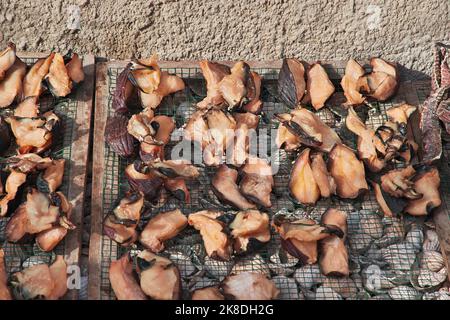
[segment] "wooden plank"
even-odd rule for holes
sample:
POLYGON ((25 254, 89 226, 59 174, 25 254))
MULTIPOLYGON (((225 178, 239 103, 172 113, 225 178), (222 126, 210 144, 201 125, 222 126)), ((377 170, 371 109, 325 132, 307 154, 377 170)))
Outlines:
POLYGON ((92 190, 91 213, 91 226, 89 254, 89 265, 88 300, 98 300, 100 296, 101 278, 102 236, 103 204, 103 178, 104 156, 105 143, 104 140, 104 133, 107 117, 107 103, 108 99, 107 82, 107 63, 101 63, 97 65, 95 93, 95 118, 93 141, 93 147, 92 190))
MULTIPOLYGON (((68 198, 73 206, 71 221, 76 225, 76 229, 68 233, 65 244, 65 259, 68 266, 73 265, 79 265, 82 242, 83 223, 86 179, 88 164, 88 155, 90 140, 90 131, 93 93, 94 89, 95 61, 95 56, 88 55, 83 57, 83 64, 85 75, 85 79, 76 92, 77 105, 76 116, 74 123, 72 135, 71 159, 69 180, 70 182, 68 193, 68 198)), ((68 292, 67 299, 78 299, 79 289, 73 289, 68 292)))

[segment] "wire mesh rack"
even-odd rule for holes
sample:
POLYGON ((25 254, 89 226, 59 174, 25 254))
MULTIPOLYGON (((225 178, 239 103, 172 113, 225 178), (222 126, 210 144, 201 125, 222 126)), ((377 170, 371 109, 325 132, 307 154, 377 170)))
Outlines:
MULTIPOLYGON (((78 252, 80 245, 80 230, 82 215, 82 208, 79 204, 83 202, 84 189, 80 192, 79 183, 84 187, 85 175, 88 147, 93 78, 94 59, 91 55, 82 58, 85 71, 85 82, 75 89, 65 98, 55 98, 49 94, 45 94, 39 98, 39 108, 41 113, 51 110, 59 117, 60 122, 54 135, 51 149, 46 153, 53 159, 66 159, 65 164, 63 180, 59 189, 74 206, 71 219, 73 223, 77 226, 77 230, 71 230, 65 238, 50 252, 44 252, 36 245, 34 239, 12 243, 8 242, 6 238, 5 229, 12 216, 0 218, 0 247, 5 251, 5 266, 8 276, 30 265, 37 260, 41 262, 51 263, 57 255, 64 255, 66 263, 70 265, 78 265, 78 252), (85 121, 84 125, 80 126, 80 121, 85 121), (79 180, 74 182, 74 178, 79 180)), ((29 66, 35 63, 39 58, 44 58, 45 54, 24 53, 18 56, 29 66)), ((15 155, 17 146, 13 143, 9 150, 4 153, 4 157, 15 155)), ((77 289, 68 291, 66 298, 71 299, 77 299, 77 289)), ((2 115, 12 114, 10 109, 2 109, 2 115)), ((23 191, 20 202, 25 201, 26 195, 23 191)), ((4 164, 2 164, 0 170, 4 169, 4 164)))
MULTIPOLYGON (((301 267, 297 259, 291 256, 281 248, 279 236, 273 232, 269 243, 256 252, 235 258, 230 262, 220 262, 207 257, 199 233, 189 227, 165 245, 166 249, 162 254, 168 256, 178 267, 182 276, 183 298, 189 298, 191 290, 219 284, 229 273, 244 271, 261 272, 270 276, 280 291, 279 299, 390 299, 389 290, 407 286, 405 294, 400 294, 401 298, 408 298, 409 289, 418 291, 416 298, 422 297, 422 293, 413 288, 410 281, 412 269, 422 248, 424 236, 428 231, 433 232, 433 225, 427 220, 403 216, 396 218, 383 217, 372 191, 358 201, 344 201, 334 197, 321 200, 313 207, 304 207, 293 202, 288 193, 289 174, 296 155, 277 149, 270 150, 278 155, 274 159, 279 171, 274 175, 275 185, 271 200, 273 205, 268 212, 270 216, 282 210, 299 217, 308 217, 318 221, 323 213, 330 207, 342 210, 348 214, 348 233, 345 243, 349 253, 350 277, 326 277, 322 275, 318 264, 301 267), (389 285, 382 283, 381 288, 368 290, 371 272, 385 277, 389 285)), ((119 258, 127 250, 101 234, 101 221, 109 214, 117 200, 124 196, 129 187, 124 176, 124 168, 131 162, 118 156, 101 140, 103 159, 98 161, 104 171, 98 185, 101 198, 94 200, 101 212, 92 212, 98 216, 98 227, 91 235, 90 298, 95 299, 115 299, 109 280, 109 267, 111 262, 119 258)), ((175 117, 177 127, 174 136, 195 110, 195 104, 206 95, 205 83, 198 67, 190 65, 189 67, 161 68, 182 77, 186 84, 186 89, 164 99, 156 113, 175 117)), ((151 215, 145 219, 140 227, 156 214, 178 208, 185 214, 201 210, 215 208, 220 202, 211 191, 211 179, 217 169, 200 166, 200 178, 188 184, 192 202, 187 204, 172 198, 165 204, 153 210, 151 215)), ((273 131, 278 125, 273 119, 275 113, 289 112, 289 108, 280 101, 277 91, 278 66, 253 67, 263 78, 262 87, 263 117, 257 130, 262 133, 265 129, 273 139, 273 131)), ((415 105, 419 103, 418 93, 411 82, 403 82, 393 100, 383 103, 374 103, 370 108, 366 122, 369 127, 376 128, 387 121, 386 110, 399 103, 406 102, 415 105)), ((126 64, 117 62, 104 64, 102 83, 106 95, 102 101, 97 99, 97 114, 102 117, 102 123, 112 112, 111 104, 117 76, 126 64)), ((344 72, 344 64, 324 64, 337 91, 325 108, 317 113, 323 121, 333 127, 337 124, 338 119, 329 109, 343 101, 343 93, 339 81, 344 72)), ((220 204, 223 211, 234 210, 220 204)), ((168 151, 177 142, 168 144, 168 151)), ((99 126, 100 130, 104 128, 104 124, 99 126)))

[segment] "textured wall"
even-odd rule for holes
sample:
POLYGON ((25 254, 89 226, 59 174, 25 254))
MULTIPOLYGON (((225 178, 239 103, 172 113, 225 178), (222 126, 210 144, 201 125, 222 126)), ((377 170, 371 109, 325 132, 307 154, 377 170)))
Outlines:
POLYGON ((287 56, 297 56, 307 60, 333 58, 345 59, 351 56, 362 58, 375 55, 398 61, 410 68, 428 72, 431 65, 431 43, 437 40, 450 40, 450 0, 337 0, 333 1, 317 0, 290 1, 282 0, 247 0, 243 1, 189 0, 171 1, 101 0, 0 0, 0 42, 3 47, 9 40, 13 41, 23 50, 43 51, 55 49, 63 52, 70 48, 82 53, 90 53, 111 58, 127 58, 135 55, 148 55, 155 51, 164 59, 275 59, 287 56), (81 12, 79 30, 73 30, 77 23, 77 7, 81 12))

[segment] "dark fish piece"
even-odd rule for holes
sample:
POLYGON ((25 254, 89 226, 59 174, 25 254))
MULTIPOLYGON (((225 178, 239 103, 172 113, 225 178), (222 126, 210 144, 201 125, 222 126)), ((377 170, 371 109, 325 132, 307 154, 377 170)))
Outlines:
POLYGON ((306 86, 305 75, 305 68, 302 62, 296 59, 284 59, 282 66, 279 73, 278 84, 278 91, 281 98, 289 107, 293 108, 298 105, 301 101, 305 93, 306 86))
POLYGON ((121 114, 117 114, 112 117, 108 119, 105 128, 105 139, 110 148, 119 155, 123 157, 130 157, 135 153, 136 141, 133 136, 129 134, 127 130, 128 122, 128 118, 121 114))
POLYGON ((125 68, 119 75, 116 80, 116 87, 113 96, 112 104, 112 108, 116 113, 121 114, 128 112, 128 107, 126 106, 127 92, 127 86, 128 80, 130 76, 131 71, 132 63, 129 63, 125 68))
POLYGON ((449 58, 450 45, 442 44, 444 43, 436 42, 434 48, 434 62, 432 74, 432 92, 436 92, 439 88, 449 86, 450 84, 450 73, 449 58))
POLYGON ((423 162, 430 163, 440 158, 442 154, 441 130, 438 113, 440 104, 450 97, 450 87, 441 87, 431 94, 427 99, 420 107, 421 112, 420 127, 422 134, 423 152, 424 150, 423 162))
POLYGON ((142 162, 137 160, 132 164, 128 165, 125 170, 125 175, 132 189, 138 192, 142 192, 147 200, 152 202, 157 201, 161 193, 164 181, 163 177, 155 171, 145 166, 142 162))

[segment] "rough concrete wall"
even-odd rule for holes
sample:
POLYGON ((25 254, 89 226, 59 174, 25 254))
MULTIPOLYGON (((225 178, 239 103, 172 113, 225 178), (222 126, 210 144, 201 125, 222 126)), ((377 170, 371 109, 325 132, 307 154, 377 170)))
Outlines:
POLYGON ((431 47, 433 40, 450 41, 449 0, 336 0, 332 1, 318 0, 289 1, 283 0, 248 0, 244 1, 210 0, 153 1, 121 0, 33 0, 0 0, 0 40, 2 47, 9 41, 13 41, 23 50, 37 51, 56 50, 63 52, 71 48, 76 52, 89 53, 111 58, 127 58, 133 56, 146 56, 155 51, 164 59, 276 59, 288 56, 300 57, 306 60, 335 58, 346 59, 351 56, 358 58, 366 58, 374 55, 397 61, 412 69, 429 72, 432 60, 431 47), (76 24, 77 16, 71 5, 77 5, 81 12, 79 30, 72 30, 76 24))

